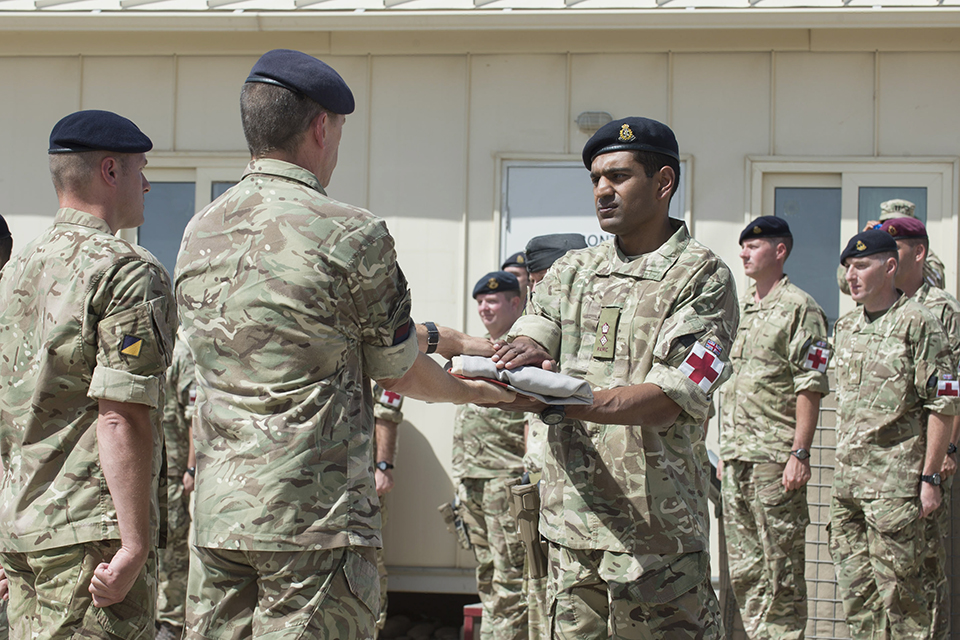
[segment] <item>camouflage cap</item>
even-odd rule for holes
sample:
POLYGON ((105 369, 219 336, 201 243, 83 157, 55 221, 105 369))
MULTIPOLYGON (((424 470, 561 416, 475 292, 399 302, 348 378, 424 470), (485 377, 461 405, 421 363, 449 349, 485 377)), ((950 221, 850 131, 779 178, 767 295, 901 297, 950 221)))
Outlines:
POLYGON ((917 238, 927 239, 928 235, 924 223, 914 218, 906 217, 904 218, 897 218, 888 220, 882 223, 880 230, 885 231, 891 235, 895 240, 917 238))
POLYGON ((628 117, 608 123, 600 128, 587 142, 582 153, 582 159, 587 169, 591 169, 592 162, 599 155, 612 152, 633 150, 655 152, 679 160, 678 144, 674 132, 666 125, 655 120, 641 117, 628 117))
POLYGON ((522 268, 527 268, 527 259, 524 251, 520 251, 513 254, 506 259, 501 266, 501 270, 514 266, 522 268))
POLYGON ((788 224, 784 219, 769 215, 759 217, 751 222, 746 227, 741 233, 739 239, 741 245, 745 240, 753 238, 793 237, 788 224))
POLYGON ((64 117, 54 126, 50 135, 48 153, 52 154, 97 151, 105 151, 119 153, 145 153, 151 150, 153 146, 152 142, 132 121, 113 112, 98 110, 86 110, 73 113, 64 117))
POLYGON ((355 108, 354 96, 342 77, 331 67, 323 62, 302 52, 286 49, 276 49, 267 52, 255 63, 246 82, 272 84, 306 96, 332 112, 345 115, 353 112, 355 108))
POLYGON ((847 259, 851 258, 864 257, 879 253, 890 252, 897 253, 897 247, 896 242, 890 234, 879 229, 871 229, 862 232, 851 238, 840 257, 840 264, 845 265, 847 259))
POLYGON ((893 219, 907 217, 916 218, 915 211, 916 205, 909 201, 901 199, 892 199, 881 203, 880 208, 881 212, 880 217, 881 222, 889 219, 893 219))
POLYGON ((503 271, 497 271, 486 274, 478 281, 473 291, 473 299, 482 294, 515 291, 519 292, 520 288, 519 281, 515 275, 511 273, 503 271))
POLYGON ((562 234, 552 234, 534 237, 526 245, 527 261, 527 267, 531 272, 542 271, 548 268, 558 259, 570 250, 583 249, 587 247, 584 235, 576 233, 566 233, 562 234))

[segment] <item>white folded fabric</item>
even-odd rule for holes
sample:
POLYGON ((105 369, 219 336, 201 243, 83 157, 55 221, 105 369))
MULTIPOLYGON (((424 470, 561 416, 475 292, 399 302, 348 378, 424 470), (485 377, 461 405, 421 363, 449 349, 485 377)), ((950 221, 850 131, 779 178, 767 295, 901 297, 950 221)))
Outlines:
POLYGON ((514 369, 497 369, 496 365, 490 358, 482 356, 465 356, 455 356, 448 367, 450 373, 467 378, 482 378, 496 380, 506 385, 509 389, 551 405, 588 405, 593 403, 593 394, 587 382, 559 373, 549 371, 533 366, 525 366, 514 369))

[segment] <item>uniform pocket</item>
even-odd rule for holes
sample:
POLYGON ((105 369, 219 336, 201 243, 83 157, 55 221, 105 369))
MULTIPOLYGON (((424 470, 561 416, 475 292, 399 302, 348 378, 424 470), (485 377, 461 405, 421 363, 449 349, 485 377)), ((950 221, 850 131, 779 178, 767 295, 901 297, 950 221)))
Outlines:
POLYGON ((361 550, 347 550, 343 569, 348 586, 352 594, 356 597, 375 615, 379 612, 380 602, 379 576, 376 564, 372 559, 375 554, 374 548, 365 548, 361 550), (364 557, 369 554, 370 558, 364 557))

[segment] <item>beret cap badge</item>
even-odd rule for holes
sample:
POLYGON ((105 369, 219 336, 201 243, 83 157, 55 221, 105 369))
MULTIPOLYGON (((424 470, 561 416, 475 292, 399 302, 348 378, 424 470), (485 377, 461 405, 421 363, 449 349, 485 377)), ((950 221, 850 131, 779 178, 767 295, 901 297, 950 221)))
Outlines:
POLYGON ((754 226, 753 228, 753 232, 754 234, 758 234, 762 233, 762 231, 761 227, 757 226, 754 226))
POLYGON ((890 225, 887 230, 890 235, 892 236, 896 236, 898 235, 898 231, 895 225, 890 225))
POLYGON ((517 257, 517 262, 521 264, 522 264, 526 261, 525 260, 523 255, 521 255, 517 257))
POLYGON ((866 249, 866 245, 862 240, 858 240, 856 244, 856 248, 858 251, 862 251, 866 249))
POLYGON ((493 277, 492 277, 488 279, 487 287, 490 289, 495 289, 499 288, 499 283, 497 279, 493 277))
POLYGON ((619 140, 625 142, 629 142, 633 141, 637 138, 628 124, 623 124, 620 131, 619 136, 619 140))

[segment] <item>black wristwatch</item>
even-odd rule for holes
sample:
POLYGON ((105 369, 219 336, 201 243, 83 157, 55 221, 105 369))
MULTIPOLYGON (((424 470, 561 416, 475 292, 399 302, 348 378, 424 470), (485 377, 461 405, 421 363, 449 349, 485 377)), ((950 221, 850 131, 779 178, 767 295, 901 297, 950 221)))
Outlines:
POLYGON ((557 425, 565 419, 565 408, 561 405, 552 405, 547 407, 544 411, 540 413, 540 418, 546 425, 557 425))
POLYGON ((384 461, 380 461, 375 464, 377 469, 383 472, 388 471, 386 470, 394 469, 394 465, 388 462, 384 461))
POLYGON ((957 445, 952 442, 950 442, 947 449, 947 455, 951 455, 957 452, 958 448, 957 449, 957 445))
POLYGON ((791 451, 791 455, 802 461, 809 459, 810 455, 807 449, 803 448, 799 448, 791 451))
POLYGON ((196 467, 189 467, 186 469, 186 473, 190 475, 191 477, 195 477, 196 473, 196 467))
POLYGON ((921 475, 920 477, 921 481, 926 482, 935 486, 941 486, 941 477, 940 473, 936 472, 930 475, 921 475))
POLYGON ((439 344, 440 336, 439 330, 434 322, 425 322, 424 325, 426 328, 428 333, 426 354, 431 354, 436 352, 439 344))

